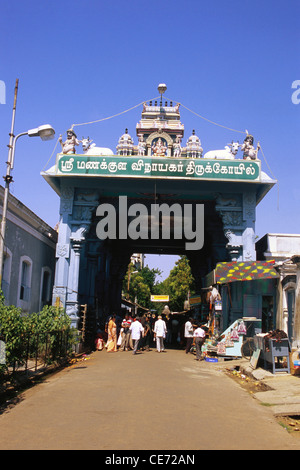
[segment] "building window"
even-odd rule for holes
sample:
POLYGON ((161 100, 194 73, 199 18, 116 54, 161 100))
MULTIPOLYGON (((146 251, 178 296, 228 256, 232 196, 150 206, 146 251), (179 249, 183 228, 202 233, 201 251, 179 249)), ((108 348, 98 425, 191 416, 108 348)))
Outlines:
POLYGON ((2 286, 1 284, 3 294, 5 299, 5 303, 9 305, 9 294, 10 280, 11 274, 12 258, 12 254, 10 250, 6 248, 5 250, 3 264, 3 265, 2 286))
POLYGON ((294 339, 294 318, 295 298, 295 289, 289 288, 285 290, 286 296, 286 300, 288 315, 288 336, 291 341, 294 339))
POLYGON ((42 270, 41 280, 40 295, 40 311, 46 305, 50 305, 51 295, 51 280, 52 274, 50 268, 46 267, 43 267, 42 270))
POLYGON ((24 307, 28 307, 28 304, 30 300, 31 286, 32 266, 32 262, 30 258, 26 256, 22 256, 20 261, 19 284, 19 290, 18 288, 19 295, 19 299, 18 306, 24 307))
POLYGON ((29 292, 30 288, 29 281, 29 276, 30 264, 25 261, 22 262, 21 274, 21 278, 20 295, 20 300, 29 301, 29 292))

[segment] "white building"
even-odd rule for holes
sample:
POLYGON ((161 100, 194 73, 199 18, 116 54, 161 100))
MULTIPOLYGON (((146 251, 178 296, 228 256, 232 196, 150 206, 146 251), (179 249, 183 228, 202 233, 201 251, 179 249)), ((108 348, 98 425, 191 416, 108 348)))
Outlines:
POLYGON ((288 334, 291 344, 295 348, 300 347, 300 304, 297 308, 296 298, 299 297, 299 273, 300 267, 299 263, 300 257, 300 234, 288 234, 268 233, 261 238, 256 244, 257 260, 275 260, 276 268, 280 275, 277 291, 276 314, 276 327, 284 331, 288 334))
MULTIPOLYGON (((21 308, 25 312, 31 313, 40 311, 44 305, 51 305, 53 281, 55 270, 55 253, 57 238, 57 232, 42 220, 20 201, 9 193, 4 252, 4 258, 2 282, 2 289, 5 299, 5 305, 14 305, 21 308)), ((0 217, 2 215, 4 188, 0 185, 0 217)))

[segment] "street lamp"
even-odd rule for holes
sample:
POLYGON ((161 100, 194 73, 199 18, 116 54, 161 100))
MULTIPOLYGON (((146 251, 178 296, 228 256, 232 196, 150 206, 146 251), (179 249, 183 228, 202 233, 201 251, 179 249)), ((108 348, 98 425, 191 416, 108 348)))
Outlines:
POLYGON ((38 136, 44 141, 50 140, 54 138, 55 131, 54 130, 48 123, 47 125, 43 125, 38 127, 39 128, 32 129, 28 131, 28 135, 31 137, 38 136))
POLYGON ((55 131, 54 130, 48 123, 47 125, 43 125, 38 127, 19 134, 13 138, 13 141, 10 149, 7 167, 7 170, 9 170, 9 166, 12 171, 14 164, 15 148, 18 138, 22 136, 27 135, 30 137, 34 137, 38 136, 39 137, 44 141, 50 140, 54 138, 55 131))
POLYGON ((128 274, 127 291, 127 299, 129 300, 130 297, 129 296, 130 283, 131 279, 131 275, 140 272, 136 270, 132 272, 131 272, 130 268, 132 264, 133 263, 129 263, 128 270, 128 274))
POLYGON ((55 130, 49 125, 43 125, 33 129, 21 133, 16 136, 13 135, 14 124, 16 105, 16 100, 18 85, 18 80, 16 80, 15 95, 13 111, 12 126, 11 128, 9 150, 7 165, 6 176, 4 177, 5 183, 3 203, 2 216, 0 232, 0 289, 2 284, 3 267, 4 253, 4 245, 6 226, 6 221, 8 202, 9 186, 12 181, 11 170, 13 169, 15 152, 16 143, 19 137, 26 135, 32 137, 39 136, 43 140, 49 140, 54 138, 55 130))

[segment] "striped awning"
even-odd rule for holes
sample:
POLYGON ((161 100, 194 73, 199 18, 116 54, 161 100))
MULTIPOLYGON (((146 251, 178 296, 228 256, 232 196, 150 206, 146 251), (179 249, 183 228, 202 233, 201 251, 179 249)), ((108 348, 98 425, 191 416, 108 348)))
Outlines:
POLYGON ((272 278, 274 279, 280 277, 274 267, 275 261, 273 260, 268 261, 239 262, 224 262, 218 263, 213 271, 206 276, 206 285, 221 284, 238 281, 247 281, 272 278))

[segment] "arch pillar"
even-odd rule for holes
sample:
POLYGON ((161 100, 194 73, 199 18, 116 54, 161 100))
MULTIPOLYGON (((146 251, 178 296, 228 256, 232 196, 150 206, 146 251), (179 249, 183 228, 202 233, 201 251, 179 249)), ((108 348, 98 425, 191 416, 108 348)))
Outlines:
POLYGON ((228 241, 226 247, 231 261, 251 261, 256 260, 255 241, 255 220, 256 198, 255 192, 251 191, 246 191, 241 194, 228 195, 218 194, 216 198, 216 211, 220 214, 223 224, 224 233, 228 241))
POLYGON ((84 239, 71 238, 71 245, 70 264, 68 280, 68 285, 66 301, 65 305, 66 311, 72 321, 72 326, 77 326, 79 318, 80 306, 78 296, 79 277, 80 261, 82 246, 84 239))
POLYGON ((293 337, 294 335, 293 347, 299 347, 300 343, 300 256, 296 255, 292 257, 292 261, 295 263, 296 267, 296 278, 295 299, 294 318, 294 322, 293 337))
POLYGON ((59 303, 70 317, 72 322, 72 326, 77 327, 80 309, 79 296, 79 279, 81 256, 83 246, 85 242, 85 237, 91 222, 92 211, 97 203, 93 195, 91 198, 90 191, 77 194, 73 186, 63 185, 61 189, 60 217, 58 241, 56 251, 56 268, 52 299, 53 304, 59 303))
POLYGON ((59 303, 64 309, 66 305, 70 259, 70 242, 71 232, 70 217, 72 213, 74 194, 74 189, 75 188, 63 185, 61 189, 60 206, 60 218, 58 236, 58 240, 56 248, 56 263, 54 284, 52 296, 52 301, 53 305, 59 303))

